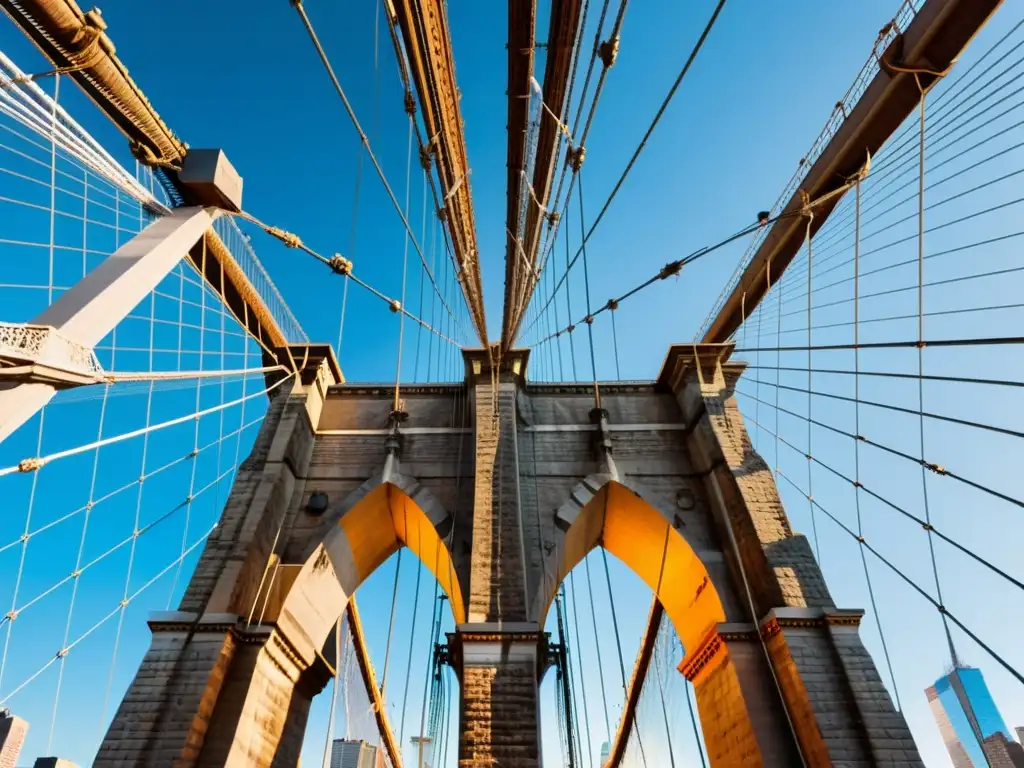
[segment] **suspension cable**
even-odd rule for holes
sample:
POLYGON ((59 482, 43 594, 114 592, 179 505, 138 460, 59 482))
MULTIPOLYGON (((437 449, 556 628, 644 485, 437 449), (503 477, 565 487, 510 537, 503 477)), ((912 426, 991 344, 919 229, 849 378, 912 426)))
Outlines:
MULTIPOLYGON (((584 246, 598 226, 645 146, 704 44, 725 4, 725 0, 720 0, 678 75, 655 115, 648 128, 594 221, 583 238, 580 248, 566 266, 566 270, 556 284, 555 291, 567 277, 570 270, 583 251, 584 246)), ((585 143, 586 133, 592 119, 598 96, 607 70, 607 65, 600 76, 593 106, 582 136, 579 140, 581 145, 585 143)), ((625 9, 624 1, 611 39, 617 41, 621 17, 625 9)))
MULTIPOLYGON (((858 547, 873 613, 877 624, 881 643, 894 694, 897 711, 903 711, 900 700, 887 643, 876 599, 864 548, 858 547)), ((860 314, 859 309, 859 265, 861 198, 861 184, 858 180, 855 190, 854 286, 854 320, 853 331, 855 344, 859 343, 860 314)), ((860 441, 854 440, 854 495, 858 537, 864 538, 861 504, 860 441)), ((860 435, 860 351, 858 347, 854 352, 854 411, 855 433, 860 435)))
MULTIPOLYGON (((296 9, 317 52, 338 94, 349 117, 359 136, 360 140, 380 179, 385 190, 402 222, 408 237, 417 253, 422 264, 426 267, 426 258, 405 213, 389 183, 365 133, 362 128, 309 18, 301 0, 290 0, 296 9)), ((441 294, 436 282, 431 278, 432 284, 448 314, 454 319, 454 314, 441 294)), ((460 325, 460 331, 464 332, 460 325)))

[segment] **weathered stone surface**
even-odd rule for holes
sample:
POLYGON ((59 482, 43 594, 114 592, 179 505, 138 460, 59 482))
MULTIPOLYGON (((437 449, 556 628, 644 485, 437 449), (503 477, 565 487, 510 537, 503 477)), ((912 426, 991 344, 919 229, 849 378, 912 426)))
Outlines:
POLYGON ((537 686, 533 664, 504 664, 500 667, 466 667, 462 675, 459 768, 479 768, 483 766, 499 766, 511 768, 534 768, 540 765, 537 726, 537 686))
POLYGON ((459 768, 539 766, 536 657, 544 644, 539 632, 560 579, 593 547, 605 544, 657 590, 670 616, 699 625, 681 667, 694 682, 711 765, 799 765, 797 743, 808 766, 920 766, 912 739, 857 634, 857 614, 836 610, 807 540, 792 531, 769 468, 754 450, 732 393, 743 366, 727 362, 728 348, 675 346, 657 383, 602 383, 599 414, 591 385, 526 384, 525 353, 512 351, 495 371, 486 351, 466 350, 466 382, 401 388, 405 418, 392 433, 392 387, 333 385, 323 369, 273 400, 251 455, 240 469, 219 526, 210 538, 186 592, 176 624, 155 625, 152 644, 100 750, 96 765, 296 766, 310 703, 327 678, 315 652, 359 581, 414 531, 451 555, 445 572, 464 600, 467 625, 477 627, 477 639, 452 656, 461 681, 459 768), (328 494, 328 511, 318 516, 306 508, 314 490, 328 494), (391 511, 392 493, 417 506, 419 517, 391 511), (512 655, 479 656, 486 644, 519 649, 512 655), (646 562, 657 537, 659 563, 646 562))

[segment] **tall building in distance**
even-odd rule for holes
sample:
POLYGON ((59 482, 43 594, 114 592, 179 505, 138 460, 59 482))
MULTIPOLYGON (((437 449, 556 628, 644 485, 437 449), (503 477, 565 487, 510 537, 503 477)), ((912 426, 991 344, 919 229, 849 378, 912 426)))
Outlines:
POLYGON ((335 739, 332 744, 330 763, 330 768, 376 768, 377 747, 361 740, 335 739))
POLYGON ((955 768, 986 768, 993 766, 1012 768, 1024 768, 1024 748, 1012 738, 987 687, 981 669, 958 665, 925 691, 929 704, 950 757, 955 768))
POLYGON ((600 752, 600 766, 605 766, 608 762, 610 755, 610 744, 607 742, 603 742, 600 752))
POLYGON ((8 709, 0 709, 0 768, 15 768, 29 725, 25 720, 12 715, 8 709))

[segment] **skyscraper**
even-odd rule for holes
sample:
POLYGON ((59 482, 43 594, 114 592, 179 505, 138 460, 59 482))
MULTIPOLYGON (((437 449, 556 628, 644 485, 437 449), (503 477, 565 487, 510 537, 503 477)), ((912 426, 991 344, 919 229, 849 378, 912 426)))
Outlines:
POLYGON ((964 666, 957 666, 926 690, 928 701, 951 759, 955 768, 986 768, 993 760, 996 752, 1005 752, 1005 746, 1012 738, 989 692, 981 670, 964 666))
POLYGON ((609 759, 610 753, 610 744, 607 742, 603 742, 600 753, 600 764, 602 767, 606 765, 609 759))
POLYGON ((0 709, 0 768, 15 768, 17 760, 29 727, 28 723, 22 719, 12 715, 8 709, 0 709))
POLYGON ((377 747, 360 740, 335 739, 332 744, 330 768, 375 768, 376 762, 377 747))

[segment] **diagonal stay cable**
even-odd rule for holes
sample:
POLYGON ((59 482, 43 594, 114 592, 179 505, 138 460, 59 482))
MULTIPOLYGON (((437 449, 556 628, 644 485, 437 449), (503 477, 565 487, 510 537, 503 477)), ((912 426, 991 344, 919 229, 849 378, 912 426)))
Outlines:
MULTIPOLYGON (((458 342, 449 336, 433 327, 421 318, 409 312, 399 299, 393 299, 359 278, 353 272, 352 262, 337 254, 330 258, 325 257, 305 244, 298 235, 264 223, 253 215, 241 211, 237 215, 254 224, 289 247, 301 250, 332 269, 336 273, 342 275, 373 295, 388 304, 391 311, 401 314, 448 343, 459 346, 458 342)), ((461 325, 455 322, 459 330, 463 330, 461 325)))
POLYGON ((679 87, 702 48, 718 18, 726 0, 719 0, 711 16, 678 75, 633 154, 583 239, 579 249, 568 265, 565 272, 557 282, 555 288, 556 292, 579 257, 585 245, 595 231, 636 162, 675 95, 679 87))
MULTIPOLYGON (((424 268, 427 269, 426 258, 400 203, 389 183, 351 104, 346 95, 303 5, 302 0, 290 0, 296 9, 324 66, 365 149, 395 209, 399 216, 424 268)), ((433 276, 428 273, 434 290, 440 299, 442 305, 458 326, 465 336, 465 330, 458 321, 439 289, 433 276)))
POLYGON ((92 442, 88 444, 42 456, 24 459, 17 465, 0 469, 0 477, 19 472, 34 472, 49 463, 101 447, 148 434, 148 433, 180 424, 238 405, 256 397, 268 394, 290 380, 294 374, 289 374, 270 386, 229 402, 223 403, 180 417, 92 442))
MULTIPOLYGON (((1005 660, 952 613, 945 605, 941 603, 871 546, 866 539, 850 529, 815 500, 810 500, 815 506, 844 531, 870 552, 934 607, 944 619, 948 619, 973 640, 1001 666, 1007 671, 1019 682, 1024 684, 1024 675, 1005 660)), ((799 493, 806 497, 808 496, 792 479, 779 470, 778 475, 783 478, 799 493)))
POLYGON ((121 600, 115 608, 82 633, 74 640, 59 650, 35 672, 23 681, 0 701, 0 706, 4 705, 22 690, 30 684, 51 666, 67 655, 77 646, 114 617, 120 614, 126 606, 132 602, 202 544, 217 526, 216 522, 190 545, 184 554, 180 555, 129 596, 121 600))
MULTIPOLYGON (((781 436, 770 431, 761 423, 759 427, 791 449, 807 459, 809 463, 815 463, 856 489, 862 491, 920 526, 928 535, 934 535, 1013 585, 1024 591, 1024 583, 1004 571, 978 554, 939 530, 931 523, 894 503, 877 492, 870 489, 862 482, 849 477, 815 456, 810 455, 781 436)), ((814 497, 807 500, 814 504, 814 497)), ((922 469, 930 469, 928 465, 922 469)), ((750 418, 744 414, 744 418, 750 418)))

